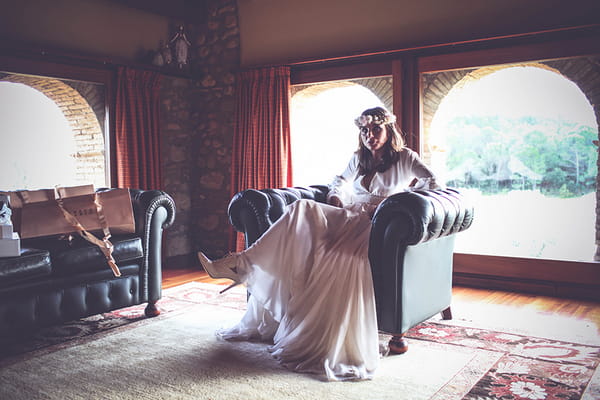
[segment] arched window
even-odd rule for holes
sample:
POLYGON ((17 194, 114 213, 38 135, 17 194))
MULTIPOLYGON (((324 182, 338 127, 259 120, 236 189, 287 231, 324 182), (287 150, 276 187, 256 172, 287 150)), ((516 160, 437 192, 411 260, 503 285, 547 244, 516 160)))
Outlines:
POLYGON ((0 160, 2 190, 32 189, 89 184, 99 187, 107 186, 104 131, 104 96, 103 89, 97 85, 80 82, 68 82, 55 79, 15 74, 0 74, 0 104, 4 104, 0 111, 0 130, 3 134, 3 156, 0 160), (95 110, 90 102, 96 106, 95 110))
POLYGON ((551 64, 530 63, 516 65, 491 67, 459 72, 445 73, 432 74, 424 78, 425 96, 437 86, 451 87, 447 94, 430 95, 428 103, 436 105, 424 111, 429 117, 424 124, 424 153, 436 171, 440 171, 449 185, 469 193, 476 205, 477 217, 471 230, 457 238, 456 251, 466 253, 580 261, 592 261, 595 253, 597 149, 593 142, 598 139, 598 128, 593 107, 580 88, 551 64))
POLYGON ((392 90, 390 77, 384 77, 294 86, 291 107, 291 136, 293 171, 293 182, 295 186, 304 186, 330 183, 334 176, 343 172, 354 151, 358 149, 358 131, 353 121, 366 109, 377 106, 383 106, 392 112, 392 90))

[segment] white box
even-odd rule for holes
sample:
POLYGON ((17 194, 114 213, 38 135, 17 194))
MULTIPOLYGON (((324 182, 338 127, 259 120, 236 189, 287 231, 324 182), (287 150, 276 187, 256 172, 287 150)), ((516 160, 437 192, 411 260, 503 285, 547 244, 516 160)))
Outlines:
POLYGON ((0 257, 14 257, 20 255, 20 239, 18 233, 14 232, 11 238, 6 238, 0 239, 0 257))
POLYGON ((12 239, 13 237, 13 228, 12 224, 0 224, 0 239, 12 239))

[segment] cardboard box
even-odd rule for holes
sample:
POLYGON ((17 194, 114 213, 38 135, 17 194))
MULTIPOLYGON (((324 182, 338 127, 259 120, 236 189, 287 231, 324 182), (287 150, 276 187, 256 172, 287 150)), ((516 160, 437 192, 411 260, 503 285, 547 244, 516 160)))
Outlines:
POLYGON ((0 239, 12 239, 13 235, 13 225, 11 224, 3 224, 5 225, 0 225, 0 239))
POLYGON ((14 232, 11 238, 6 238, 0 239, 0 257, 13 257, 20 256, 20 239, 18 233, 14 232))
MULTIPOLYGON (((104 217, 112 234, 135 233, 135 223, 129 189, 115 189, 94 193, 92 184, 76 187, 56 189, 61 196, 64 207, 88 232, 102 232, 102 224, 95 201, 96 199, 101 206, 104 217)), ((76 232, 77 228, 66 218, 57 201, 54 188, 46 190, 6 192, 11 195, 12 203, 12 220, 14 231, 18 232, 23 239, 36 237, 58 235, 76 232)))

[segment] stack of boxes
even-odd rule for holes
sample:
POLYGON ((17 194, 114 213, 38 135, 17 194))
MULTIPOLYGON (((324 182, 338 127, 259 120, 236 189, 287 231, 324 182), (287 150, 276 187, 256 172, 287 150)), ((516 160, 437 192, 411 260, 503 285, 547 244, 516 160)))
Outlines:
POLYGON ((11 211, 9 207, 9 195, 0 195, 0 257, 14 257, 20 255, 20 239, 18 233, 13 231, 13 226, 11 220, 11 211))

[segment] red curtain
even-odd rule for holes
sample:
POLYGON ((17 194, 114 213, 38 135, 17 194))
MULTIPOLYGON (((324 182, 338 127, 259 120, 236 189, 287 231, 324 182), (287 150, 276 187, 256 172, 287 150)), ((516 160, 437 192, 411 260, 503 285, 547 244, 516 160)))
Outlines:
POLYGON ((122 188, 153 189, 162 189, 161 172, 160 141, 159 115, 160 105, 159 93, 161 76, 157 72, 136 70, 126 67, 119 67, 116 95, 115 123, 116 125, 115 142, 117 186, 122 188))
MULTIPOLYGON (((281 66, 242 71, 238 77, 237 90, 237 111, 233 147, 232 184, 232 195, 242 190, 250 188, 258 189, 269 188, 277 188, 291 186, 292 170, 291 161, 289 108, 290 100, 290 67, 281 66)), ((236 248, 239 249, 243 247, 238 236, 236 248)))
POLYGON ((290 67, 270 67, 241 72, 238 81, 237 118, 233 147, 232 194, 247 188, 261 189, 266 188, 277 188, 291 185, 291 159, 289 109, 290 97, 290 67))

